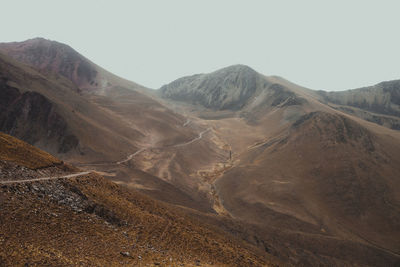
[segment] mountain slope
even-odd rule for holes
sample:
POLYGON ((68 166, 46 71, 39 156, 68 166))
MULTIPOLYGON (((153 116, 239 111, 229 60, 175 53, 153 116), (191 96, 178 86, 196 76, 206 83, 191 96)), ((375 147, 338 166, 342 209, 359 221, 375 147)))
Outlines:
MULTIPOLYGON (((141 142, 170 143, 176 142, 193 135, 189 128, 180 127, 186 119, 173 112, 148 95, 146 89, 131 82, 118 77, 102 69, 85 58, 67 45, 41 38, 37 38, 21 42, 0 44, 0 51, 6 54, 2 56, 3 63, 2 78, 9 87, 17 87, 21 94, 27 91, 33 91, 43 95, 51 104, 58 103, 57 107, 65 106, 73 112, 78 112, 77 107, 84 110, 86 114, 71 114, 67 116, 73 118, 82 115, 87 119, 92 120, 96 126, 105 128, 111 132, 115 131, 127 141, 125 137, 129 136, 129 142, 137 144, 141 142), (107 78, 107 86, 103 87, 95 84, 88 89, 87 84, 92 82, 85 73, 96 73, 97 78, 107 78), (40 78, 48 83, 37 86, 30 80, 40 78), (152 135, 151 140, 141 140, 146 136, 152 135), (79 71, 81 64, 83 69, 91 69, 88 71, 79 71), (51 85, 58 89, 50 89, 51 85), (15 58, 18 62, 9 59, 15 58), (24 75, 25 72, 33 75, 24 75), (103 121, 109 119, 113 122, 103 121), (32 68, 40 73, 36 73, 32 68)), ((13 98, 3 105, 8 106, 11 102, 15 104, 13 98)), ((123 151, 130 147, 123 148, 117 145, 123 151)), ((16 109, 20 111, 22 109, 19 105, 16 109)), ((135 147, 131 147, 130 151, 135 151, 135 147)), ((7 120, 15 121, 15 117, 7 120)), ((3 94, 9 95, 9 90, 3 94)), ((84 140, 88 142, 97 140, 84 140)), ((126 156, 129 152, 122 153, 126 156)))
POLYGON ((222 169, 207 170, 204 175, 214 188, 215 199, 214 208, 220 215, 229 216, 254 227, 259 244, 264 244, 267 249, 273 249, 281 258, 295 265, 330 265, 334 266, 363 265, 394 266, 399 260, 399 217, 400 197, 398 172, 399 166, 400 136, 395 132, 348 115, 335 109, 336 107, 321 100, 319 93, 298 86, 278 77, 265 77, 243 66, 234 66, 211 73, 182 78, 160 89, 160 93, 166 101, 175 105, 177 109, 203 119, 203 123, 211 126, 218 137, 230 149, 231 157, 226 159, 222 169), (287 242, 292 253, 288 253, 276 240, 287 242))
POLYGON ((199 74, 181 78, 166 85, 160 88, 160 94, 163 98, 201 106, 214 111, 224 111, 231 116, 236 113, 253 120, 258 118, 269 109, 279 106, 293 106, 306 104, 307 102, 304 98, 290 90, 276 79, 263 76, 252 69, 244 65, 235 65, 207 74, 199 74))
POLYGON ((6 159, 2 158, 0 162, 0 199, 2 206, 0 213, 0 262, 2 266, 27 265, 89 265, 93 266, 116 265, 139 265, 143 264, 160 265, 176 265, 183 264, 191 266, 199 265, 206 266, 273 266, 274 259, 266 254, 222 231, 191 218, 180 210, 153 200, 111 182, 94 173, 75 178, 65 179, 56 177, 70 173, 65 169, 55 170, 47 167, 36 170, 30 169, 32 162, 40 166, 47 166, 49 160, 55 162, 59 161, 46 153, 10 136, 1 134, 0 145, 3 154, 12 155, 6 159), (2 184, 15 178, 15 173, 9 173, 5 165, 12 165, 14 170, 18 172, 18 178, 15 183, 2 184), (45 174, 55 178, 47 181, 34 180, 45 174), (25 175, 34 181, 18 183, 25 175), (31 161, 26 163, 28 154, 31 161))
POLYGON ((318 91, 319 94, 325 102, 330 103, 335 107, 346 112, 386 127, 398 130, 400 129, 400 80, 395 80, 393 81, 383 82, 373 86, 350 90, 337 92, 330 92, 318 91))
POLYGON ((0 51, 18 61, 26 64, 34 68, 45 75, 60 75, 72 82, 76 86, 75 89, 83 93, 94 93, 103 94, 107 93, 111 87, 116 85, 123 86, 128 86, 133 89, 145 89, 139 85, 116 76, 98 66, 80 54, 68 45, 54 41, 52 41, 42 38, 34 38, 22 42, 0 43, 0 51))
POLYGON ((1 55, 0 72, 3 82, 0 121, 0 130, 16 136, 83 168, 101 171, 108 174, 114 180, 137 188, 144 184, 150 185, 145 192, 175 203, 169 196, 170 192, 181 192, 179 198, 188 200, 185 205, 191 203, 189 206, 200 206, 209 209, 209 204, 204 192, 199 193, 198 187, 201 180, 194 182, 190 175, 200 169, 214 164, 221 156, 221 150, 211 139, 209 135, 199 139, 203 152, 197 160, 189 158, 192 151, 184 149, 186 145, 179 149, 178 145, 193 141, 195 147, 199 133, 207 129, 192 119, 189 126, 185 124, 189 119, 173 111, 133 85, 105 71, 98 71, 98 75, 110 78, 105 91, 98 87, 89 90, 82 84, 76 78, 74 66, 83 62, 89 62, 91 67, 98 68, 69 47, 59 43, 41 39, 26 42, 4 44, 0 46, 11 55, 23 62, 18 62, 6 55, 1 55), (72 65, 70 74, 63 72, 68 64, 72 65), (147 182, 148 176, 159 180, 152 183, 147 182), (203 203, 199 205, 192 202, 200 198, 203 203), (209 154, 208 147, 214 152, 209 154), (141 157, 146 154, 146 160, 141 157))
POLYGON ((49 99, 38 93, 34 92, 20 92, 17 88, 10 86, 3 80, 0 83, 0 93, 1 97, 0 110, 0 129, 11 134, 19 137, 33 144, 41 141, 48 144, 54 143, 55 148, 58 153, 65 153, 77 147, 79 142, 76 136, 70 133, 65 120, 56 110, 55 106, 49 99), (46 140, 42 140, 45 135, 46 140))
POLYGON ((49 154, 41 150, 22 141, 0 132, 0 149, 1 153, 0 156, 0 160, 13 162, 19 165, 25 166, 32 169, 35 169, 47 167, 55 165, 60 165, 62 162, 56 158, 49 154))
POLYGON ((240 109, 255 92, 257 90, 257 86, 263 86, 262 81, 260 81, 257 73, 249 67, 240 65, 236 65, 208 74, 200 74, 182 78, 162 87, 161 90, 162 96, 176 100, 187 100, 193 103, 198 103, 208 108, 217 109, 231 109, 235 110, 240 109))
MULTIPOLYGON (((338 105, 326 100, 318 93, 291 83, 279 77, 265 76, 243 65, 233 66, 210 73, 181 78, 163 87, 154 96, 123 82, 116 76, 101 87, 78 71, 82 59, 79 54, 66 74, 59 60, 66 50, 55 52, 36 52, 14 43, 13 57, 26 63, 17 62, 7 56, 1 56, 1 75, 4 93, 1 117, 10 131, 29 134, 24 125, 28 124, 44 142, 53 142, 45 147, 39 140, 35 143, 57 153, 64 133, 75 136, 79 143, 61 156, 89 170, 96 169, 117 182, 140 191, 160 200, 186 207, 181 210, 203 222, 209 222, 252 243, 264 251, 273 253, 289 264, 309 266, 318 265, 343 266, 353 265, 394 266, 399 262, 399 166, 400 136, 398 132, 368 122, 342 112, 353 108, 348 102, 338 105), (35 102, 46 108, 36 111, 35 102), (45 124, 57 117, 58 124, 45 124), (28 53, 35 53, 32 61, 28 53), (57 132, 64 124, 65 130, 57 132)), ((125 196, 124 189, 99 182, 101 189, 83 195, 94 201, 103 191, 110 195, 106 197, 108 203, 114 199, 135 210, 119 196, 113 195, 113 190, 125 196)), ((376 91, 383 104, 395 110, 396 94, 395 89, 389 93, 376 91)), ((391 114, 380 114, 358 108, 356 112, 365 112, 387 118, 397 118, 391 114)), ((89 192, 90 188, 74 184, 82 192, 89 192)), ((97 71, 96 78, 103 77, 97 67, 88 64, 97 71)), ((124 209, 117 217, 125 218, 123 214, 132 214, 124 209)), ((88 182, 91 187, 97 188, 95 183, 88 182)), ((49 51, 46 42, 44 51, 49 51)))
POLYGON ((400 254, 399 210, 400 206, 399 177, 399 158, 400 144, 399 139, 379 134, 342 115, 320 112, 306 114, 281 135, 256 144, 238 157, 237 164, 216 181, 217 192, 226 210, 234 217, 264 227, 271 227, 281 232, 282 240, 289 235, 294 248, 299 235, 303 239, 301 249, 308 248, 317 255, 320 253, 343 260, 364 265, 390 265, 399 260, 400 254), (355 242, 343 252, 335 251, 333 244, 339 240, 355 242), (375 250, 370 257, 361 257, 359 253, 365 253, 356 250, 357 244, 365 246, 370 249, 375 250), (387 262, 383 257, 381 262, 374 257, 381 253, 394 256, 387 262), (323 250, 318 244, 325 244, 323 250))
POLYGON ((49 152, 67 157, 79 157, 85 155, 89 158, 120 158, 123 154, 136 149, 134 140, 139 138, 142 134, 118 121, 113 117, 82 97, 70 88, 76 88, 69 81, 62 78, 55 80, 42 75, 27 66, 14 61, 5 55, 0 55, 0 67, 2 104, 1 111, 1 130, 35 144, 49 152), (94 140, 91 136, 98 136, 94 140))

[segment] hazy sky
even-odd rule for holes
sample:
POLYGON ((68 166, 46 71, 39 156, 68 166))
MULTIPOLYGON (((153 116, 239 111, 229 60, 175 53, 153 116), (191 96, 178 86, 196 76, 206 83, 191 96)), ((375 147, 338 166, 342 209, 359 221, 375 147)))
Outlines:
POLYGON ((19 41, 35 37, 42 37, 68 44, 97 64, 118 75, 151 88, 156 88, 182 76, 213 71, 232 64, 245 64, 266 75, 278 75, 299 84, 313 89, 342 90, 374 84, 384 80, 400 79, 400 1, 360 1, 350 0, 342 1, 306 0, 280 1, 256 0, 230 1, 220 0, 188 0, 98 1, 70 1, 13 0, 1 1, 0 32, 0 42, 19 41))

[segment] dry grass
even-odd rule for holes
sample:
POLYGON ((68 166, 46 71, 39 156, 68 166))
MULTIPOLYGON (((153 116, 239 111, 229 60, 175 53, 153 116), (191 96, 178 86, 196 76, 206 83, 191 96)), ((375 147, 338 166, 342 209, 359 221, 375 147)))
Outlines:
POLYGON ((110 182, 99 176, 93 174, 86 177, 65 181, 50 181, 41 183, 42 188, 50 188, 48 193, 41 196, 32 189, 32 185, 24 184, 2 187, 0 197, 2 208, 0 212, 0 262, 8 266, 28 264, 39 265, 70 265, 113 266, 124 265, 141 266, 159 264, 163 266, 194 266, 198 264, 202 266, 260 266, 273 265, 261 252, 228 235, 189 217, 173 208, 110 182), (77 193, 88 206, 82 212, 76 212, 66 205, 61 205, 49 196, 52 192, 51 188, 77 193), (123 257, 120 252, 129 252, 131 257, 123 257))
MULTIPOLYGON (((123 265, 140 266, 271 266, 272 257, 230 235, 186 214, 176 207, 162 203, 111 182, 96 174, 91 174, 84 177, 4 185, 0 186, 0 266, 30 265, 43 266, 70 266, 74 265, 95 266, 119 266, 123 265)), ((34 169, 61 163, 49 154, 8 135, 0 134, 1 159, 34 169)), ((23 177, 32 175, 32 170, 24 169, 19 173, 23 177)))
POLYGON ((4 133, 0 132, 0 160, 4 160, 13 162, 20 165, 33 169, 43 168, 56 165, 61 163, 61 161, 49 154, 37 148, 22 141, 4 133))

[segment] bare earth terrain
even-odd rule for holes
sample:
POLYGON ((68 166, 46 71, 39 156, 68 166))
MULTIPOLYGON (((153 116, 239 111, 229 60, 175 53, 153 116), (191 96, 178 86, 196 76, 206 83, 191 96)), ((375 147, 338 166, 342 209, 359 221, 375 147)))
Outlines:
POLYGON ((256 266, 274 265, 291 266, 399 266, 400 260, 400 180, 399 81, 392 81, 365 88, 332 93, 307 89, 275 76, 265 76, 244 65, 235 65, 206 74, 198 74, 178 79, 155 91, 118 77, 96 65, 66 45, 40 38, 18 43, 0 44, 0 130, 22 140, 0 134, 0 205, 0 261, 11 266, 13 262, 43 265, 115 265, 256 266))
MULTIPOLYGON (((117 185, 93 173, 83 172, 71 173, 60 165, 59 170, 41 168, 40 172, 47 172, 50 177, 40 177, 37 170, 18 164, 18 159, 11 161, 0 161, 4 165, 8 164, 19 170, 19 175, 4 175, 5 168, 1 168, 0 193, 1 208, 0 225, 0 261, 2 265, 11 266, 15 264, 49 266, 92 265, 172 266, 230 266, 234 265, 247 266, 274 266, 278 261, 271 256, 267 257, 255 248, 227 233, 204 222, 200 223, 174 207, 155 201, 136 192, 117 185), (39 177, 26 179, 35 174, 39 177)), ((40 151, 35 148, 32 157, 39 161, 43 158, 40 151)), ((30 145, 26 144, 18 149, 21 153, 32 149, 30 145)), ((10 136, 2 135, 3 140, 17 141, 10 136)))

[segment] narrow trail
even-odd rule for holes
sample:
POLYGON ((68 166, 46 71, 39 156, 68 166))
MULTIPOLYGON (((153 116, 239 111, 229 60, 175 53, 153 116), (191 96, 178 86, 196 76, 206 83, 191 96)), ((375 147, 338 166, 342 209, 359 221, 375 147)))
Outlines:
POLYGON ((130 155, 124 160, 118 162, 115 164, 119 164, 118 165, 126 162, 131 160, 133 157, 146 150, 147 149, 149 148, 143 148, 130 155))
MULTIPOLYGON (((197 141, 203 138, 203 135, 211 130, 213 128, 207 128, 207 129, 199 133, 199 135, 195 138, 187 142, 182 143, 180 144, 174 145, 171 147, 179 147, 188 145, 197 141)), ((146 148, 142 148, 134 153, 129 155, 126 159, 117 162, 115 163, 119 165, 126 162, 127 162, 131 160, 137 155, 145 151, 146 150, 154 148, 158 148, 156 147, 148 147, 146 148)), ((190 119, 189 121, 184 124, 189 123, 190 123, 190 119)))
MULTIPOLYGON (((77 173, 60 176, 47 177, 43 177, 34 179, 16 180, 0 181, 0 184, 24 183, 29 182, 43 181, 61 179, 65 179, 86 175, 92 172, 97 172, 95 171, 89 170, 91 171, 85 171, 77 173)), ((199 133, 198 137, 195 138, 187 142, 186 142, 172 146, 174 147, 179 147, 188 145, 197 141, 203 138, 203 135, 211 130, 211 128, 207 128, 207 129, 199 133)), ((147 148, 142 148, 135 152, 136 153, 131 154, 125 159, 115 163, 119 165, 121 164, 129 161, 133 159, 133 157, 143 152, 148 149, 150 149, 153 147, 149 147, 147 148)), ((190 121, 189 119, 185 124, 187 125, 190 121)))
POLYGON ((192 120, 187 119, 187 121, 181 126, 185 127, 192 122, 190 121, 192 120))
POLYGON ((51 180, 62 179, 66 179, 84 175, 91 173, 91 171, 83 171, 85 172, 81 172, 67 175, 50 177, 45 177, 33 179, 19 180, 0 181, 0 184, 4 184, 21 183, 31 182, 42 181, 51 180))
POLYGON ((187 142, 175 145, 173 146, 176 147, 185 146, 197 141, 201 139, 202 139, 203 135, 209 131, 211 130, 211 128, 207 128, 207 129, 199 133, 198 137, 195 138, 187 142))

